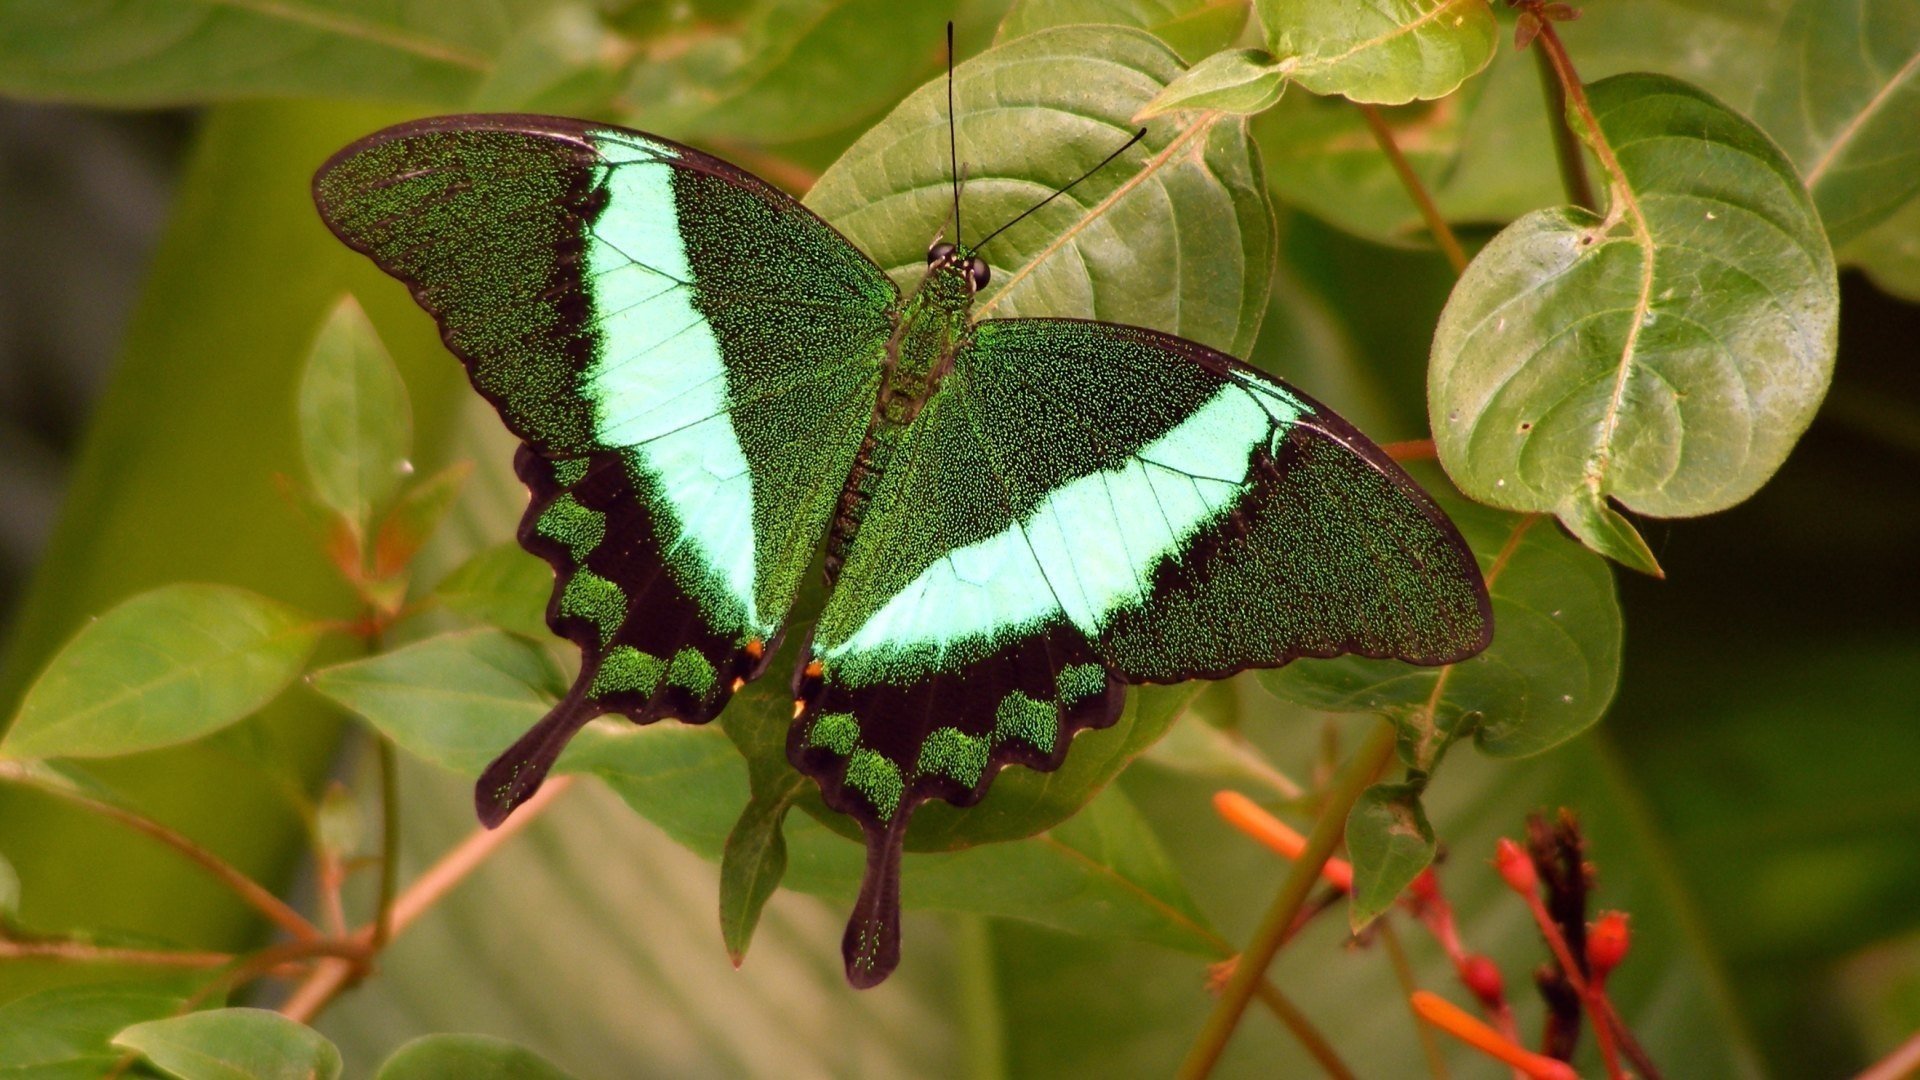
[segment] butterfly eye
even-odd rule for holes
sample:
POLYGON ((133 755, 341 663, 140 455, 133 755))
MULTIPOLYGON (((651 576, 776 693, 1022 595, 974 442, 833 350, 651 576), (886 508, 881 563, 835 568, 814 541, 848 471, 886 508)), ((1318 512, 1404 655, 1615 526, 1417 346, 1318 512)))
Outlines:
POLYGON ((927 260, 929 267, 949 258, 955 250, 955 246, 950 243, 940 242, 931 246, 927 255, 927 260))
POLYGON ((973 290, 977 292, 985 288, 990 280, 990 270, 988 264, 981 258, 975 256, 967 258, 966 269, 971 281, 973 290))

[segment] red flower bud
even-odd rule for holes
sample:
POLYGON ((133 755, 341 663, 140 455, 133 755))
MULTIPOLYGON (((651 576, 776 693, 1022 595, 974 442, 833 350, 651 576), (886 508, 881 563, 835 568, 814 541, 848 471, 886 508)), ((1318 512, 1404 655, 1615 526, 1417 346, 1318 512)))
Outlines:
POLYGON ((1630 946, 1630 932, 1628 916, 1620 911, 1606 911, 1590 924, 1586 945, 1586 958, 1591 975, 1596 981, 1601 980, 1623 960, 1630 946))
POLYGON ((1461 982, 1484 1006, 1495 1007, 1504 1000, 1503 976, 1497 966, 1486 955, 1472 954, 1464 958, 1458 972, 1461 982))
POLYGON ((1503 837, 1498 841, 1494 865, 1510 888, 1521 895, 1532 897, 1538 890, 1537 871, 1529 855, 1513 840, 1503 837))

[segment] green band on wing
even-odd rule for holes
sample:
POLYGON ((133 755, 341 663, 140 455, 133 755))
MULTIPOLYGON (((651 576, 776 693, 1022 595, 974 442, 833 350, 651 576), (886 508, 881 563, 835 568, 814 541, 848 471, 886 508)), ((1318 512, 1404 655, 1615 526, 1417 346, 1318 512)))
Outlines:
POLYGON ((904 780, 894 763, 877 751, 862 749, 855 751, 849 759, 845 779, 846 785, 860 792, 874 808, 882 820, 890 819, 898 807, 904 791, 904 780))
POLYGON ((921 774, 940 774, 951 778, 970 788, 976 786, 984 772, 989 756, 988 745, 984 739, 968 735, 953 727, 942 727, 930 732, 922 745, 916 771, 921 774))
POLYGON ((591 463, 584 457, 552 461, 552 470, 556 482, 563 487, 571 487, 579 483, 585 476, 591 463))
POLYGON ((609 641, 625 619, 627 604, 626 594, 614 583, 587 570, 579 570, 570 578, 561 599, 560 612, 564 615, 586 618, 598 627, 603 644, 609 641))
POLYGON ((586 262, 599 331, 598 349, 582 385, 594 403, 595 435, 604 446, 627 449, 629 461, 649 477, 678 533, 670 560, 683 587, 703 601, 711 618, 728 629, 772 635, 755 611, 755 558, 751 478, 729 413, 727 371, 710 324, 693 306, 690 268, 675 199, 672 149, 625 133, 596 136, 608 203, 587 238, 586 262))
POLYGON ((1160 560, 1180 557, 1198 532, 1229 512, 1246 491, 1255 450, 1276 444, 1305 410, 1300 403, 1273 386, 1235 379, 1182 422, 1142 448, 1121 466, 1081 476, 1054 490, 1021 521, 988 538, 950 552, 930 565, 847 638, 823 650, 822 659, 850 684, 877 677, 915 651, 938 657, 967 643, 1018 632, 1061 616, 1089 636, 1095 636, 1114 612, 1144 603, 1160 560))
POLYGON ((608 651, 601 661, 590 688, 590 693, 595 696, 618 692, 629 692, 650 695, 657 690, 667 670, 667 664, 661 658, 629 646, 616 646, 608 651))
POLYGON ((1060 702, 1065 706, 1098 695, 1106 686, 1106 670, 1097 664, 1075 664, 1062 668, 1056 677, 1056 685, 1060 702))
POLYGON ((1044 752, 1051 753, 1057 740, 1059 724, 1059 712, 1054 703, 1035 699, 1019 691, 1015 691, 1002 700, 996 711, 996 721, 992 736, 996 743, 1016 739, 1044 752))
POLYGON ((858 721, 850 712, 836 712, 819 715, 808 731, 807 746, 827 749, 843 757, 851 754, 858 744, 860 736, 858 721))
POLYGON ((576 563, 584 562, 588 553, 598 546, 605 535, 606 514, 581 505, 569 494, 561 494, 547 507, 536 521, 536 532, 567 546, 576 563))
POLYGON ((710 694, 715 687, 716 673, 712 665, 702 653, 694 648, 681 648, 673 657, 667 670, 666 679, 669 685, 677 686, 703 698, 710 694))

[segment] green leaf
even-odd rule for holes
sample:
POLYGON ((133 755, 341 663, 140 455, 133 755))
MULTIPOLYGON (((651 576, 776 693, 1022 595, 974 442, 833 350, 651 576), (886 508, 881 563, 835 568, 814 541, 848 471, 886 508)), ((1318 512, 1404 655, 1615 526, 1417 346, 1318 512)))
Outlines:
POLYGON ((405 386, 384 345, 357 301, 350 294, 339 301, 316 336, 301 381, 298 404, 302 457, 309 484, 319 500, 353 525, 356 537, 364 537, 372 514, 383 508, 411 467, 412 416, 405 386))
POLYGON ((536 1053, 506 1040, 481 1035, 433 1034, 412 1040, 393 1053, 379 1069, 374 1080, 569 1080, 569 1075, 536 1053))
POLYGON ((796 773, 782 791, 752 797, 726 840, 720 864, 720 921, 725 948, 736 967, 741 965, 766 902, 776 890, 786 870, 788 856, 782 828, 788 811, 804 788, 806 780, 796 773))
POLYGON ((1915 199, 1886 220, 1851 242, 1837 254, 1844 263, 1860 267, 1881 290, 1912 303, 1920 303, 1920 199, 1915 199))
POLYGON ((0 1076, 13 1080, 95 1080, 110 1070, 123 1053, 109 1045, 114 1036, 129 1025, 174 1014, 184 1006, 184 999, 153 987, 98 985, 59 987, 30 994, 0 1006, 0 1076))
MULTIPOLYGON (((460 5, 394 5, 373 0, 301 0, 285 3, 214 4, 199 0, 150 0, 137 5, 78 10, 64 0, 16 0, 7 6, 8 33, 0 36, 0 93, 126 107, 190 104, 247 97, 325 96, 407 100, 455 106, 467 100, 520 29, 502 6, 497 17, 478 18, 460 5)), ((538 2, 513 6, 521 18, 556 4, 538 2)))
POLYGON ((457 568, 434 589, 431 596, 453 612, 542 642, 553 637, 544 617, 555 577, 550 566, 511 541, 480 550, 457 568))
POLYGON ((1266 110, 1279 101, 1286 84, 1286 70, 1264 51, 1257 49, 1233 49, 1216 53, 1200 61, 1166 87, 1136 115, 1135 120, 1143 120, 1180 110, 1212 109, 1234 115, 1252 115, 1266 110))
POLYGON ((1185 59, 1202 58, 1230 45, 1240 34, 1249 16, 1249 6, 1239 0, 1017 0, 1002 19, 995 37, 996 44, 1053 27, 1080 24, 1122 25, 1147 30, 1173 47, 1185 59))
POLYGON ((1375 784, 1364 791, 1349 812, 1345 828, 1346 843, 1353 870, 1353 889, 1349 912, 1350 926, 1356 933, 1386 911, 1435 856, 1436 840, 1419 797, 1425 784, 1382 784, 1375 784))
POLYGON ((308 679, 315 690, 361 716, 413 755, 463 774, 475 774, 548 711, 562 686, 561 675, 545 652, 521 639, 489 628, 443 634, 387 653, 317 670, 308 679))
MULTIPOLYGON (((1244 124, 1193 114, 1184 125, 1168 117, 1148 123, 1146 141, 1001 237, 986 251, 994 275, 975 316, 1051 315, 1103 318, 1177 333, 1238 355, 1250 348, 1265 310, 1275 245, 1272 213, 1244 124)), ((959 155, 969 178, 962 210, 965 236, 976 240, 1092 167, 1127 141, 1134 115, 1181 73, 1178 59, 1165 44, 1143 31, 1117 27, 1062 27, 1008 40, 958 65, 954 87, 959 155)), ((924 273, 926 248, 951 212, 945 85, 923 85, 857 141, 814 186, 806 202, 901 281, 916 281, 924 273)))
POLYGON ((1836 248, 1867 231, 1920 193, 1920 43, 1920 8, 1904 0, 1862 0, 1838 5, 1830 0, 1799 0, 1786 16, 1753 115, 1800 169, 1836 248))
POLYGON ((321 624, 287 606, 241 589, 207 583, 165 586, 129 599, 86 626, 57 654, 28 691, 0 749, 12 757, 105 757, 187 742, 241 720, 271 701, 298 675, 320 635, 321 624))
POLYGON ((341 1055, 334 1045, 314 1030, 272 1011, 252 1008, 227 1008, 144 1022, 124 1029, 114 1040, 114 1045, 138 1052, 156 1067, 182 1080, 335 1080, 342 1071, 341 1055))
POLYGON ((1358 102, 1393 104, 1445 96, 1487 65, 1495 50, 1499 32, 1487 0, 1360 0, 1332 5, 1311 0, 1255 0, 1273 54, 1280 57, 1292 79, 1318 95, 1341 95, 1358 102))
POLYGON ((931 74, 944 41, 945 5, 930 3, 899 4, 896 0, 757 0, 731 25, 686 35, 692 45, 658 62, 638 64, 619 101, 636 124, 684 138, 779 143, 828 134, 881 111, 925 74, 931 74))
POLYGON ((1839 297, 1832 258, 1819 221, 1791 166, 1762 132, 1703 92, 1669 78, 1630 74, 1592 85, 1591 103, 1624 173, 1611 187, 1607 218, 1571 206, 1533 212, 1506 229, 1479 253, 1449 299, 1433 341, 1428 405, 1441 460, 1466 495, 1501 507, 1557 513, 1574 531, 1598 536, 1592 505, 1609 497, 1640 513, 1666 517, 1701 515, 1745 500, 1777 470, 1813 416, 1832 374, 1839 297))
POLYGON ((459 461, 409 488, 380 524, 374 538, 372 575, 377 579, 397 574, 406 568, 437 529, 458 498, 472 469, 471 461, 459 461))
POLYGON ((1402 726, 1403 754, 1414 768, 1431 771, 1451 740, 1471 734, 1482 751, 1505 757, 1528 755, 1553 747, 1595 724, 1612 698, 1619 677, 1622 621, 1608 564, 1560 536, 1544 519, 1516 517, 1462 501, 1423 470, 1417 473, 1458 525, 1479 558, 1493 600, 1495 633, 1490 647, 1472 659, 1443 668, 1424 668, 1356 657, 1298 661, 1257 677, 1278 696, 1317 710, 1383 714, 1402 726))

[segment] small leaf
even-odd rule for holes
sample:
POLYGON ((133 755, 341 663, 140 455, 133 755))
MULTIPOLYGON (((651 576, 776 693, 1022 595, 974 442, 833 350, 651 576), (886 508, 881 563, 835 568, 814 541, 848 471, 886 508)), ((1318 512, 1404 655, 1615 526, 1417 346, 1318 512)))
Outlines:
POLYGON ((552 567, 511 541, 478 551, 443 580, 430 595, 456 614, 544 642, 553 636, 544 616, 555 583, 552 567))
POLYGON ((1445 96, 1487 65, 1496 49, 1498 29, 1487 0, 1362 0, 1333 4, 1312 0, 1255 0, 1272 52, 1290 63, 1291 78, 1315 94, 1337 94, 1362 103, 1393 104, 1445 96))
POLYGON ((570 1080, 569 1075, 535 1052, 505 1040, 481 1035, 461 1034, 432 1034, 412 1040, 393 1053, 379 1069, 374 1080, 570 1080))
POLYGON ((1577 493, 1558 509, 1557 517, 1577 537, 1591 549, 1631 569, 1659 578, 1666 576, 1651 549, 1633 524, 1601 498, 1588 491, 1577 493))
POLYGON ((1270 109, 1280 98, 1286 86, 1287 65, 1277 63, 1264 51, 1255 49, 1235 49, 1216 53, 1202 60, 1169 84, 1134 116, 1136 122, 1179 110, 1209 109, 1235 115, 1251 115, 1270 109))
POLYGON ((1558 534, 1544 518, 1521 518, 1463 501, 1429 468, 1414 471, 1458 525, 1477 555, 1493 599, 1495 634, 1488 649, 1472 659, 1443 668, 1413 668, 1403 664, 1354 657, 1300 661, 1256 676, 1275 694, 1301 705, 1326 711, 1379 713, 1401 725, 1404 755, 1415 768, 1431 770, 1450 741, 1470 733, 1483 751, 1505 757, 1536 753, 1568 740, 1597 721, 1613 697, 1619 674, 1622 622, 1608 563, 1558 534))
POLYGON ((29 690, 0 748, 9 757, 110 757, 189 741, 241 720, 272 700, 298 675, 322 631, 319 623, 287 606, 244 590, 222 585, 178 583, 132 597, 81 629, 56 655, 29 690))
POLYGON ((140 1053, 152 1064, 181 1080, 335 1080, 342 1071, 341 1057, 334 1045, 314 1030, 270 1010, 229 1007, 136 1024, 120 1032, 113 1045, 140 1053))
POLYGON ((115 1035, 130 1025, 173 1014, 184 1006, 184 999, 148 986, 62 986, 22 996, 0 1007, 0 1077, 16 1080, 76 1080, 105 1075, 122 1055, 109 1044, 115 1035))
POLYGON ((1829 0, 1799 0, 1788 14, 1763 79, 1753 115, 1798 166, 1820 212, 1831 242, 1837 247, 1862 234, 1920 194, 1920 46, 1920 8, 1907 0, 1868 0, 1838 5, 1829 0))
POLYGON ((1663 76, 1621 75, 1590 87, 1592 106, 1621 166, 1604 219, 1572 206, 1533 212, 1506 228, 1476 257, 1450 297, 1433 340, 1428 405, 1441 460, 1463 493, 1501 507, 1559 513, 1569 526, 1631 557, 1637 547, 1614 519, 1600 519, 1592 507, 1609 497, 1642 514, 1667 517, 1706 514, 1751 496, 1777 469, 1814 415, 1832 374, 1839 297, 1832 257, 1816 213, 1791 166, 1761 131, 1701 91, 1663 76))
POLYGON ((561 676, 545 652, 520 639, 489 628, 440 635, 381 655, 320 669, 309 678, 314 689, 363 717, 413 755, 454 771, 474 775, 548 711, 561 687, 561 676))
POLYGON ((788 810, 807 782, 796 773, 787 788, 765 797, 757 795, 750 800, 727 839, 720 862, 720 922, 726 949, 736 968, 741 965, 765 904, 778 886, 786 871, 787 855, 783 826, 788 810))
POLYGON ((411 466, 412 414, 402 378, 359 303, 350 295, 340 299, 317 334, 299 388, 298 411, 302 458, 310 485, 319 499, 353 525, 363 537, 371 514, 384 507, 411 466))
POLYGON ((381 523, 374 539, 372 576, 377 579, 389 577, 404 570, 438 527, 457 499, 472 469, 471 461, 459 461, 407 490, 381 523))
POLYGON ((1419 798, 1423 784, 1375 784, 1363 792, 1349 813, 1345 828, 1345 838, 1354 873, 1352 899, 1349 909, 1350 925, 1356 933, 1392 906, 1398 897, 1432 861, 1436 850, 1435 835, 1419 798))
POLYGON ((1016 0, 1000 23, 995 38, 995 45, 1052 27, 1080 24, 1125 25, 1149 31, 1173 47, 1183 58, 1202 58, 1232 44, 1246 24, 1250 9, 1245 3, 1214 0, 1016 0))

